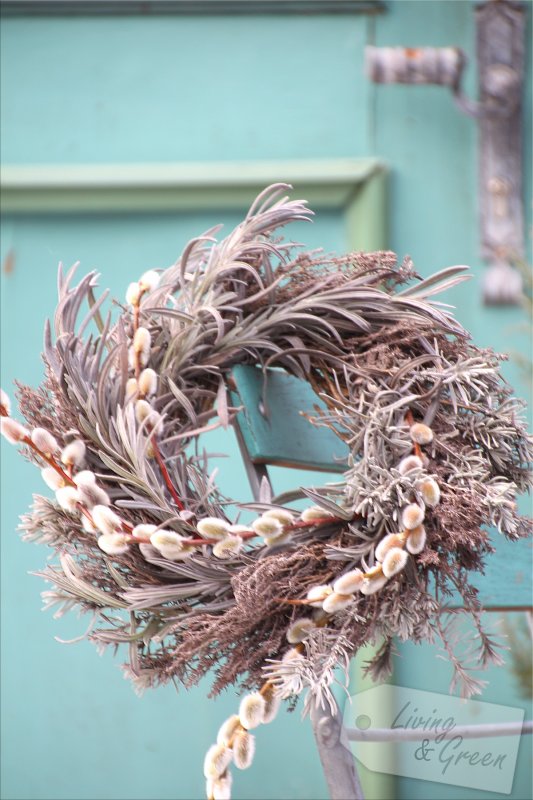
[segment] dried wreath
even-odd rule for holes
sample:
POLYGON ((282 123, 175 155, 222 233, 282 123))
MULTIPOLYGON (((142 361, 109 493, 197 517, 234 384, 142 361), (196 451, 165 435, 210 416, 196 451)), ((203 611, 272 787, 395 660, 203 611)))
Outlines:
POLYGON ((95 272, 71 287, 75 268, 59 276, 59 300, 53 327, 45 333, 46 382, 39 391, 19 384, 19 403, 28 428, 12 418, 8 395, 1 395, 2 433, 38 465, 55 498, 35 496, 32 512, 22 517, 23 538, 45 543, 57 551, 58 562, 39 573, 56 588, 42 593, 47 607, 56 607, 59 616, 76 607, 93 615, 87 636, 99 646, 129 644, 127 674, 139 690, 176 679, 189 686, 214 668, 213 694, 234 682, 251 691, 221 729, 204 762, 208 798, 230 797, 230 762, 242 770, 253 761, 254 740, 250 730, 274 718, 281 701, 308 690, 306 703, 332 703, 333 667, 339 663, 347 669, 352 654, 365 643, 381 643, 367 670, 377 679, 390 672, 394 637, 419 641, 441 636, 464 695, 478 692, 481 686, 457 654, 445 603, 457 591, 476 628, 479 666, 499 659, 494 640, 482 629, 476 591, 468 581, 492 549, 485 525, 492 525, 511 540, 527 535, 528 521, 518 516, 514 497, 531 486, 532 443, 520 418, 521 405, 499 373, 499 355, 475 347, 448 310, 430 297, 464 279, 464 267, 453 267, 422 281, 406 259, 400 266, 390 251, 330 258, 319 252, 300 252, 274 232, 292 221, 311 218, 305 203, 282 196, 287 186, 277 185, 260 194, 244 220, 220 243, 212 237, 218 228, 189 243, 177 263, 161 273, 151 269, 129 287, 116 319, 101 312, 107 293, 95 300, 95 272), (309 382, 328 408, 310 422, 332 429, 350 448, 342 482, 296 492, 291 496, 312 498, 314 505, 299 513, 269 498, 252 506, 260 514, 249 526, 227 517, 236 501, 223 497, 209 471, 208 459, 191 446, 203 431, 232 422, 239 409, 227 404, 227 385, 230 369, 241 362, 278 367, 309 382), (85 300, 89 311, 77 321, 85 300))

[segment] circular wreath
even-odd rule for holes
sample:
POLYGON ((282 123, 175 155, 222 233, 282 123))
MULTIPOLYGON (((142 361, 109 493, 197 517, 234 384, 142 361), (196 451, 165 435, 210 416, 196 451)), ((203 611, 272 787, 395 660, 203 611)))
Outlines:
POLYGON ((38 391, 20 384, 18 393, 27 428, 11 416, 9 398, 1 393, 2 433, 38 465, 55 498, 35 496, 32 511, 22 518, 23 537, 55 548, 58 562, 41 573, 55 587, 43 593, 47 605, 62 613, 76 607, 93 614, 87 636, 100 646, 129 644, 127 674, 140 690, 176 679, 189 687, 214 668, 213 694, 236 682, 252 692, 243 697, 238 713, 225 722, 204 763, 209 798, 229 797, 231 760, 241 769, 252 763, 253 727, 274 717, 280 701, 308 690, 307 703, 330 701, 334 664, 346 664, 364 643, 379 644, 368 669, 377 680, 390 672, 394 637, 419 641, 441 636, 464 694, 476 693, 481 687, 458 656, 444 613, 446 600, 457 591, 477 630, 479 665, 499 658, 492 638, 481 628, 479 603, 469 579, 492 549, 485 526, 494 526, 510 540, 527 534, 528 522, 518 516, 515 497, 531 485, 532 446, 520 417, 521 404, 499 374, 499 355, 476 347, 447 309, 429 298, 463 279, 465 267, 453 267, 422 281, 407 258, 399 265, 393 252, 353 253, 340 257, 302 251, 276 234, 283 225, 311 217, 305 203, 282 196, 287 186, 277 184, 259 195, 244 220, 220 243, 212 237, 218 228, 190 242, 175 265, 161 272, 151 269, 129 287, 116 315, 101 316, 106 294, 94 299, 95 272, 72 287, 74 269, 60 274, 58 307, 45 336, 46 381, 38 391), (240 500, 222 496, 203 457, 190 445, 203 431, 232 422, 239 409, 228 405, 227 388, 230 369, 243 363, 279 367, 309 382, 328 408, 309 422, 332 429, 351 451, 341 482, 292 493, 313 500, 301 513, 269 498, 252 505, 257 517, 246 525, 229 512, 240 500))

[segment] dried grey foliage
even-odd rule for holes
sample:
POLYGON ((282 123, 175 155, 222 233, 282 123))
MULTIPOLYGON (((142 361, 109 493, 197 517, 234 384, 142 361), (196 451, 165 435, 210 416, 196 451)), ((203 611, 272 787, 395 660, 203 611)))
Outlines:
MULTIPOLYGON (((390 670, 393 638, 423 641, 442 635, 451 654, 455 639, 440 615, 452 591, 460 591, 466 610, 479 626, 480 606, 468 575, 481 569, 491 548, 485 526, 494 525, 511 540, 529 533, 529 523, 517 515, 515 496, 531 487, 532 442, 521 418, 522 406, 500 375, 498 355, 472 346, 464 329, 432 296, 464 280, 464 267, 452 267, 422 281, 408 259, 399 265, 393 253, 355 253, 340 257, 300 251, 278 231, 293 221, 311 218, 305 202, 288 200, 282 184, 265 190, 236 229, 219 241, 215 229, 189 243, 178 260, 162 274, 159 286, 142 300, 140 317, 152 336, 151 364, 160 378, 152 404, 165 421, 160 443, 163 461, 186 512, 178 509, 150 452, 146 426, 138 424, 126 393, 132 313, 119 303, 103 317, 106 293, 95 299, 97 276, 93 271, 74 286, 75 267, 59 274, 57 310, 45 334, 46 383, 40 391, 20 386, 21 403, 29 425, 45 425, 64 445, 70 429, 78 430, 87 447, 87 463, 121 515, 132 524, 151 523, 193 538, 198 517, 225 517, 227 506, 240 500, 222 497, 207 456, 196 447, 201 433, 232 422, 237 412, 227 401, 228 374, 236 363, 276 366, 309 382, 328 408, 309 423, 334 429, 348 444, 351 453, 342 482, 295 491, 273 501, 280 505, 305 495, 337 516, 331 524, 299 530, 279 553, 253 541, 230 561, 218 561, 206 545, 186 561, 170 562, 148 544, 111 558, 101 551, 77 518, 46 498, 36 496, 33 509, 21 519, 25 537, 53 547, 59 558, 41 573, 54 587, 45 593, 45 605, 62 613, 75 607, 92 615, 88 637, 100 647, 128 645, 129 660, 124 669, 139 690, 175 679, 189 685, 214 668, 216 692, 233 682, 256 687, 264 678, 264 665, 285 694, 306 687, 319 702, 329 703, 334 661, 347 665, 350 655, 367 642, 383 643, 368 668, 379 679, 390 670), (356 611, 339 612, 330 626, 309 639, 301 658, 287 666, 285 632, 294 615, 292 606, 282 601, 304 597, 310 586, 330 581, 349 568, 373 566, 375 545, 385 534, 397 531, 399 509, 419 493, 417 471, 401 476, 397 462, 411 450, 406 412, 434 429, 426 473, 439 480, 442 503, 427 516, 428 547, 376 595, 359 598, 356 611)), ((477 655, 481 665, 497 655, 479 627, 477 655)), ((479 688, 455 656, 451 661, 466 693, 479 688)))
POLYGON ((273 683, 276 688, 276 693, 284 700, 303 693, 307 690, 303 709, 303 717, 311 711, 313 703, 324 709, 329 708, 332 714, 336 714, 337 704, 331 688, 336 684, 340 685, 347 694, 350 677, 349 671, 353 645, 337 630, 330 628, 318 628, 305 639, 303 652, 285 660, 269 660, 265 669, 265 677, 273 683), (340 672, 340 680, 335 674, 335 669, 340 672))

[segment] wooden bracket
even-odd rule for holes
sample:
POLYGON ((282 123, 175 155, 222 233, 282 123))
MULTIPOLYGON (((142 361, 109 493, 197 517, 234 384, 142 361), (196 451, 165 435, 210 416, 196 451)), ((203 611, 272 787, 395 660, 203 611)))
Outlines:
POLYGON ((509 2, 487 2, 476 9, 477 42, 480 100, 480 107, 486 111, 479 119, 479 188, 482 256, 491 264, 485 275, 483 289, 484 299, 487 304, 518 304, 522 296, 522 283, 520 274, 511 267, 512 262, 524 255, 524 236, 522 182, 522 97, 524 77, 525 28, 526 20, 524 8, 509 2))
POLYGON ((484 278, 483 295, 486 304, 520 304, 522 297, 522 283, 520 273, 511 265, 524 254, 524 237, 522 179, 522 133, 526 11, 522 5, 506 0, 490 0, 475 8, 477 37, 477 64, 479 80, 479 102, 466 98, 461 89, 462 77, 467 58, 463 51, 455 47, 436 48, 368 47, 366 51, 366 65, 369 78, 377 83, 434 84, 448 87, 453 93, 457 105, 465 113, 478 119, 479 129, 479 197, 481 256, 490 263, 484 278))

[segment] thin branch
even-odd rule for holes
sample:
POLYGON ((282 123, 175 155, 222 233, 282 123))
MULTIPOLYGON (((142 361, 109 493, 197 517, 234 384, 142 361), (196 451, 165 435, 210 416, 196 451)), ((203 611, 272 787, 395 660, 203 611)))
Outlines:
POLYGON ((162 456, 159 448, 155 434, 153 434, 151 438, 151 442, 156 460, 159 466, 163 479, 176 505, 180 511, 185 511, 185 506, 179 496, 173 484, 169 473, 162 456))

